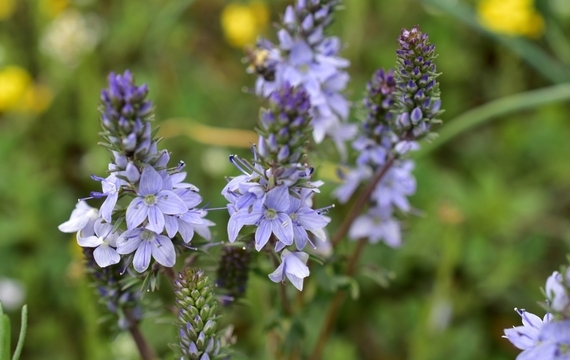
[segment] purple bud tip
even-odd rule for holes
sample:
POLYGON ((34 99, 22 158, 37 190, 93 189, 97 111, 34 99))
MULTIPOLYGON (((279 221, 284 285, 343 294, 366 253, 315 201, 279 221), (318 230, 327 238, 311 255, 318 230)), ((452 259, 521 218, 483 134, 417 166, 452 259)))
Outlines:
POLYGON ((423 117, 423 114, 420 108, 418 107, 417 107, 412 110, 410 118, 413 124, 417 124, 423 117))

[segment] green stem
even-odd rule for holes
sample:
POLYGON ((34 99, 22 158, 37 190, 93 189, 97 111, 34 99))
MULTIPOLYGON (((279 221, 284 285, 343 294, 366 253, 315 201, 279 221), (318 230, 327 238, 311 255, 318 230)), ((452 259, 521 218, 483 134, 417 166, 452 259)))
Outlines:
POLYGON ((425 145, 422 151, 418 152, 417 156, 423 156, 436 149, 458 135, 474 127, 501 116, 523 110, 570 99, 570 83, 566 83, 537 90, 530 91, 508 96, 495 100, 489 102, 483 105, 467 111, 449 121, 441 131, 438 138, 433 141, 433 143, 425 145))
POLYGON ((21 325, 18 342, 15 351, 13 355, 12 360, 18 360, 22 351, 27 329, 27 305, 24 305, 22 309, 21 318, 21 325))

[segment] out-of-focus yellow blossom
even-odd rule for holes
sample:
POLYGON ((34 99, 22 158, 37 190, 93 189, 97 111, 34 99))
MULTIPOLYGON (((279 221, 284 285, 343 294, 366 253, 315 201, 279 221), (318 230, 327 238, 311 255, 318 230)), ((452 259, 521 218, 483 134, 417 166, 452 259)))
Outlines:
POLYGON ((55 18, 66 9, 69 5, 69 0, 41 0, 39 3, 39 8, 42 14, 50 18, 55 18))
POLYGON ((12 110, 20 106, 26 92, 31 83, 31 78, 25 69, 15 66, 8 66, 0 71, 0 111, 12 110))
POLYGON ((534 0, 483 0, 479 3, 478 10, 479 20, 483 26, 494 32, 510 35, 519 35, 536 38, 543 34, 544 28, 544 20, 534 7, 534 0))
POLYGON ((221 16, 221 25, 227 41, 231 45, 240 48, 247 44, 254 42, 257 36, 263 29, 267 25, 269 17, 267 7, 265 3, 261 1, 253 1, 247 4, 229 3, 223 10, 221 16))
POLYGON ((36 113, 40 113, 46 109, 50 104, 53 96, 50 88, 44 85, 34 83, 26 70, 20 67, 14 66, 9 66, 0 70, 0 112, 10 111, 36 113))
POLYGON ((21 106, 17 110, 24 112, 29 112, 37 114, 41 113, 47 109, 51 103, 53 96, 52 90, 47 86, 43 84, 32 84, 26 89, 21 106))
POLYGON ((0 0, 0 21, 7 19, 12 15, 15 9, 15 4, 16 6, 15 0, 0 0))

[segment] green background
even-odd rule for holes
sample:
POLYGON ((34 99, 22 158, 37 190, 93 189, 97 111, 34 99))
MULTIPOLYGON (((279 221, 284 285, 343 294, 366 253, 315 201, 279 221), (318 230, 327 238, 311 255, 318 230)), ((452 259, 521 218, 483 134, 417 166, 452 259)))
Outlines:
MULTIPOLYGON (((12 17, 0 23, 0 43, 4 54, 1 65, 19 65, 53 89, 54 97, 49 109, 37 116, 10 112, 0 113, 0 276, 21 281, 25 288, 30 320, 22 359, 136 359, 136 352, 128 335, 120 335, 96 320, 104 314, 81 270, 81 259, 71 235, 58 232, 57 225, 67 220, 76 200, 99 188, 89 174, 104 175, 109 156, 98 143, 98 99, 109 71, 132 70, 138 82, 147 82, 156 108, 156 124, 172 123, 161 146, 173 152, 172 159, 186 161, 189 181, 199 187, 205 203, 215 208, 226 204, 219 192, 225 183, 224 176, 238 173, 226 159, 233 152, 249 157, 247 149, 198 142, 192 134, 195 123, 221 128, 253 129, 261 101, 243 90, 255 83, 242 62, 243 52, 225 43, 219 16, 226 2, 219 0, 158 0, 84 1, 70 5, 84 14, 96 15, 101 24, 99 44, 72 66, 55 61, 40 50, 39 42, 52 20, 41 13, 38 1, 20 0, 12 17)), ((504 328, 521 324, 514 306, 543 315, 541 288, 547 277, 564 263, 570 239, 570 119, 567 99, 491 118, 416 155, 417 194, 410 199, 418 214, 404 219, 404 245, 396 250, 381 244, 367 247, 361 263, 368 274, 385 274, 383 286, 360 274, 360 298, 346 301, 325 353, 325 359, 514 359, 518 351, 501 335, 504 328)), ((469 23, 469 16, 444 10, 457 2, 472 10, 474 2, 429 0, 430 6, 411 0, 346 0, 329 33, 338 34, 347 45, 342 54, 351 61, 348 97, 355 102, 361 98, 366 81, 377 67, 390 68, 395 62, 396 39, 401 29, 419 24, 436 46, 444 109, 442 133, 464 112, 503 97, 568 81, 568 44, 563 36, 570 36, 570 13, 559 10, 563 1, 539 1, 537 6, 546 18, 547 35, 535 40, 493 37, 469 23), (525 54, 537 54, 537 48, 561 67, 559 73, 543 59, 524 59, 525 54)), ((264 334, 271 319, 275 286, 262 275, 252 275, 246 299, 226 318, 234 323, 238 350, 245 358, 272 359, 275 343, 264 334)), ((176 342, 176 330, 167 312, 145 321, 142 328, 162 358, 174 358, 168 345, 176 342)), ((307 290, 311 302, 301 313, 308 324, 303 345, 308 350, 314 343, 330 293, 312 283, 307 290)), ((212 210, 210 218, 217 222, 214 241, 224 241, 227 212, 212 210)), ((329 195, 335 184, 326 171, 318 171, 327 181, 318 204, 332 203, 329 195)), ((331 213, 330 234, 339 225, 348 206, 337 206, 331 213)), ((338 159, 329 142, 312 161, 322 170, 323 154, 331 153, 330 163, 338 159)), ((267 1, 274 23, 289 1, 267 1)), ((160 294, 147 294, 148 301, 169 300, 169 285, 164 282, 160 294)), ((16 335, 19 314, 17 309, 9 312, 16 335)), ((354 244, 344 243, 338 251, 348 253, 354 244)), ((268 25, 264 34, 274 40, 273 29, 268 25)), ((215 270, 213 261, 208 262, 206 270, 215 270)), ((314 280, 323 274, 313 271, 314 280)))

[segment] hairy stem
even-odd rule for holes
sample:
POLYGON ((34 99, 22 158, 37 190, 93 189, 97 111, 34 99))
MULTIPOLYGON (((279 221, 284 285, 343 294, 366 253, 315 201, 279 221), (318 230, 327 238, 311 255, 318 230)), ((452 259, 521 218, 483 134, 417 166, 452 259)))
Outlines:
POLYGON ((333 238, 331 242, 333 247, 337 246, 347 233, 351 225, 356 218, 358 216, 369 200, 371 195, 379 181, 380 181, 393 164, 395 160, 395 156, 392 154, 380 170, 379 169, 374 178, 370 181, 362 193, 361 193, 352 206, 348 214, 333 238))
POLYGON ((156 359, 156 355, 155 355, 153 350, 148 343, 145 338, 138 325, 138 321, 134 317, 129 309, 125 309, 125 315, 130 325, 129 327, 129 331, 135 342, 142 360, 152 360, 156 359))
MULTIPOLYGON (((342 304, 346 296, 346 291, 338 291, 336 294, 331 303, 318 339, 310 358, 312 360, 319 360, 321 357, 327 340, 332 330, 342 304)), ((358 240, 357 245, 348 261, 346 272, 346 276, 352 276, 356 270, 356 265, 364 247, 368 241, 365 237, 358 240)))

